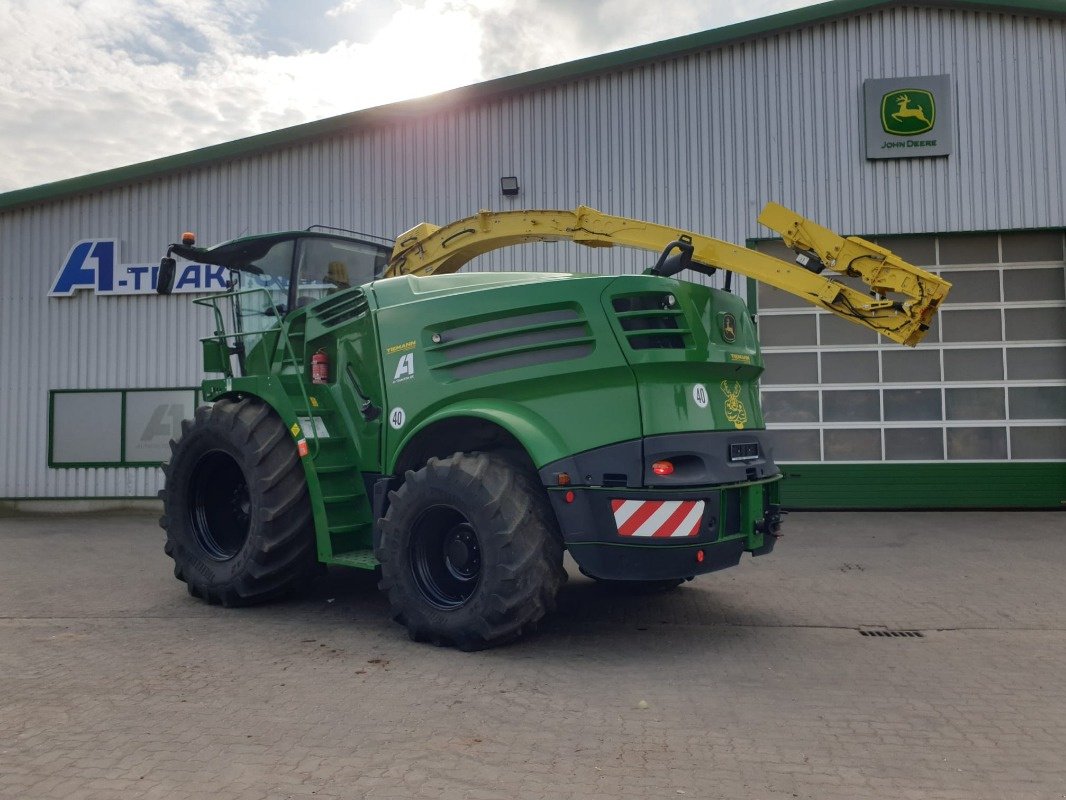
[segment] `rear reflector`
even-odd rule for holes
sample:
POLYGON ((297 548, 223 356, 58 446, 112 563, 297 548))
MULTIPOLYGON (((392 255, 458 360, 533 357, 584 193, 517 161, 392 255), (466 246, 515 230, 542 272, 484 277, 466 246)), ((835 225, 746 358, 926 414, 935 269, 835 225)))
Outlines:
POLYGON ((623 537, 660 538, 671 538, 690 537, 699 535, 706 501, 686 500, 682 501, 613 499, 611 504, 618 534, 623 537))

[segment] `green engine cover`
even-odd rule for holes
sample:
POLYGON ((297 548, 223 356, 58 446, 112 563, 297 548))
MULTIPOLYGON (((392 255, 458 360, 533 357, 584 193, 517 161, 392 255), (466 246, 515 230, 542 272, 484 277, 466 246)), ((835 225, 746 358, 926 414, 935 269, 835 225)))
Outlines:
POLYGON ((385 467, 388 472, 406 443, 427 425, 456 414, 493 420, 513 433, 526 447, 537 467, 567 455, 616 442, 656 434, 763 427, 755 382, 763 369, 755 332, 743 302, 734 295, 687 282, 653 276, 591 276, 498 273, 389 279, 373 284, 371 291, 376 301, 388 424, 385 434, 385 467))

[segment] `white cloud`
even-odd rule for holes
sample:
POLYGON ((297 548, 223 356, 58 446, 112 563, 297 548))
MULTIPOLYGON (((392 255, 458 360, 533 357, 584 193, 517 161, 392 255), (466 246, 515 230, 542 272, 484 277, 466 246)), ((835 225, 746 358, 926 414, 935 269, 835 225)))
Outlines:
POLYGON ((363 5, 363 0, 344 0, 339 4, 330 8, 325 12, 327 17, 338 17, 355 11, 363 5))
POLYGON ((339 42, 327 49, 272 53, 260 46, 256 26, 264 24, 268 0, 0 0, 0 147, 10 156, 0 163, 0 192, 145 160, 392 101, 431 93, 485 79, 733 22, 743 12, 750 16, 800 4, 791 0, 759 0, 753 3, 714 4, 711 12, 686 0, 604 0, 575 4, 567 0, 400 0, 377 31, 346 32, 344 21, 359 14, 368 0, 342 0, 319 14, 322 26, 337 26, 339 42))

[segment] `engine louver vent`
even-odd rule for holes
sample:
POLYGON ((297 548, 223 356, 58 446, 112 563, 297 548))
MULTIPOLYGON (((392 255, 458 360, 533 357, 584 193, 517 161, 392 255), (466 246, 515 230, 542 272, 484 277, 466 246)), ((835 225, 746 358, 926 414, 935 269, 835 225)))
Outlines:
POLYGON ((593 353, 594 341, 584 317, 574 307, 522 313, 511 316, 436 331, 440 341, 426 350, 432 369, 445 369, 451 378, 471 378, 502 371, 581 358, 593 353))
POLYGON ((354 290, 340 293, 316 305, 313 310, 314 314, 326 328, 333 327, 364 314, 368 310, 369 305, 364 293, 359 290, 354 290))
POLYGON ((689 332, 684 315, 671 294, 659 292, 647 292, 614 297, 611 302, 630 348, 637 350, 652 349, 686 349, 689 332))

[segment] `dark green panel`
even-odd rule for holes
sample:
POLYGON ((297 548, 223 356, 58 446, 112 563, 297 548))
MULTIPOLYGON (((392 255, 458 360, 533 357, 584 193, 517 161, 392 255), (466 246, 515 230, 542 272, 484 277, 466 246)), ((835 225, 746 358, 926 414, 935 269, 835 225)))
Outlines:
POLYGON ((978 464, 935 464, 783 465, 782 502, 785 509, 852 509, 865 508, 898 509, 933 508, 1062 508, 1066 502, 1066 462, 1042 463, 1001 462, 978 464))

